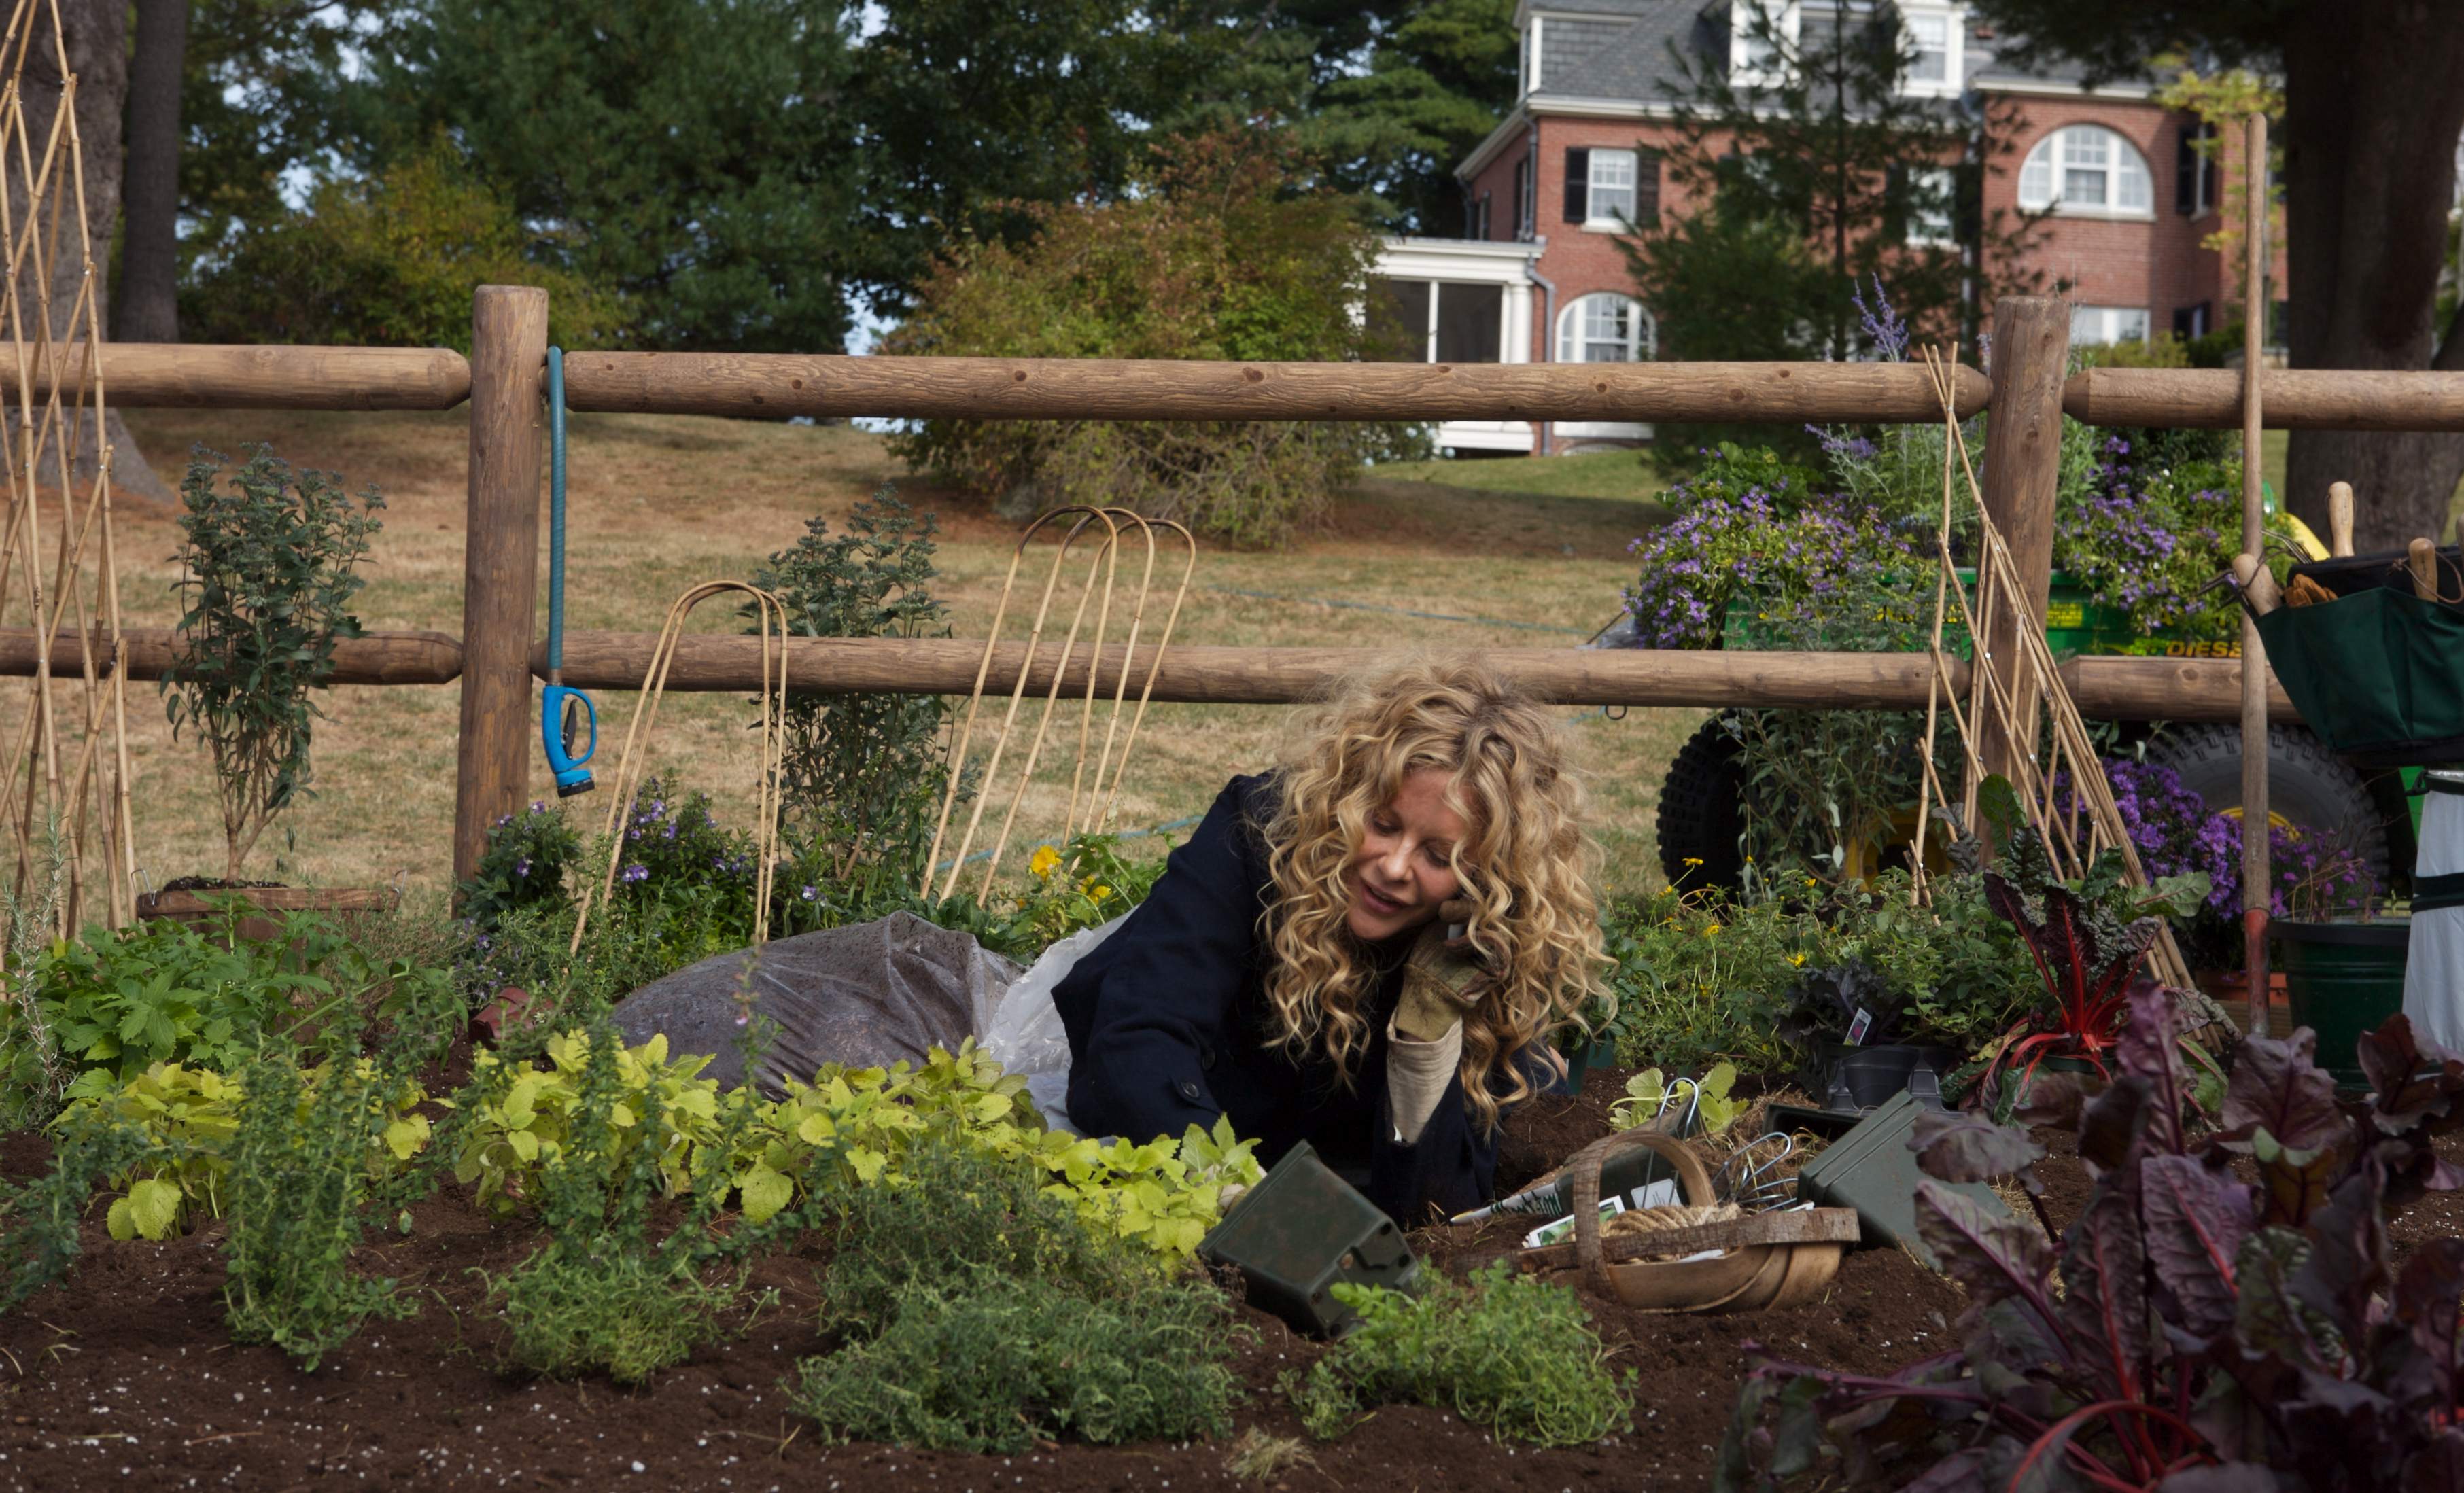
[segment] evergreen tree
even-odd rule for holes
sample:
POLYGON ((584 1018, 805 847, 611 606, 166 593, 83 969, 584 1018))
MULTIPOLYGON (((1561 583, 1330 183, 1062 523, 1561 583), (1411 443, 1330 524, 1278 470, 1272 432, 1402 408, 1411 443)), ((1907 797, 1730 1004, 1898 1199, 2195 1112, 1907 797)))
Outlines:
POLYGON ((1981 210, 1983 175, 1998 171, 2011 122, 2006 109, 1907 95, 1902 84, 1915 56, 1891 11, 1838 7, 1792 30, 1777 6, 1761 5, 1747 18, 1745 67, 1675 50, 1679 143, 1665 164, 1692 210, 1622 241, 1659 324, 1661 356, 1690 359, 1853 357, 1862 337, 1851 291, 1878 277, 1920 339, 1971 345, 1977 308, 1994 294, 2016 288, 2012 272, 2032 226, 1981 210))
POLYGON ((583 7, 557 0, 430 0, 399 15, 371 50, 362 165, 382 168, 419 154, 443 130, 481 180, 509 197, 517 217, 541 231, 531 256, 625 296, 640 315, 629 335, 646 345, 681 350, 813 351, 840 347, 847 325, 846 287, 865 264, 854 223, 861 143, 843 103, 852 66, 840 6, 808 0, 607 0, 583 7))

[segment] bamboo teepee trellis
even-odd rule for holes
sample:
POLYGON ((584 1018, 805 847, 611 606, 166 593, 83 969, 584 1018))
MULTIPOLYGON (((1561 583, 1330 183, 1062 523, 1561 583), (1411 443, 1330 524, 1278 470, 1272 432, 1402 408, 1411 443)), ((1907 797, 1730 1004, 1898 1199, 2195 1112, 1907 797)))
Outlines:
MULTIPOLYGON (((1934 743, 1946 710, 1962 742, 1963 781, 1955 823, 1974 826, 1981 787, 1990 771, 1999 771, 2010 782, 2059 874, 2076 879, 2107 847, 2119 851, 2129 885, 2145 888, 2151 882, 2127 832, 2086 725, 2066 689, 2038 616, 1999 530, 1988 515, 1953 405, 1951 365, 1930 349, 1926 355, 1946 421, 1941 516, 1936 531, 1938 577, 1929 651, 1932 663, 1923 756, 1925 784, 1909 851, 1917 897, 1929 896, 1924 863, 1931 819, 1952 814, 1950 800, 1935 765, 1934 743), (1956 513, 1955 479, 1962 477, 1976 538, 1975 581, 1962 582, 1949 546, 1956 513), (1963 706, 1944 636, 1953 614, 1967 627, 1973 656, 1963 706), (1989 735, 2009 744, 2006 759, 1988 766, 1979 740, 1989 735), (2016 650, 1999 669, 1988 653, 1989 643, 2016 650)), ((2189 988, 2191 976, 2167 926, 2148 954, 2154 976, 2170 986, 2189 988)))
POLYGON ((946 897, 957 889, 984 815, 1001 781, 1001 768, 1067 562, 1083 536, 1100 539, 1089 555, 1069 626, 1054 663, 1044 704, 1008 793, 1010 801, 986 855, 977 895, 988 893, 1028 792, 1086 625, 1090 604, 1095 614, 1091 646, 1084 655, 1085 686, 1067 809, 1058 840, 1108 830, 1141 724, 1193 575, 1199 550, 1190 530, 1170 519, 1150 519, 1125 509, 1078 505, 1047 511, 1029 526, 1014 549, 969 699, 952 748, 935 832, 923 875, 923 891, 946 897), (968 754, 1023 559, 1039 531, 1067 516, 1070 520, 1052 557, 1026 640, 1025 652, 997 728, 972 806, 945 867, 941 855, 971 763, 968 754), (1143 565, 1130 599, 1131 622, 1090 783, 1086 772, 1106 660, 1105 642, 1112 616, 1120 549, 1132 533, 1143 540, 1143 565), (1183 550, 1181 570, 1170 607, 1154 641, 1136 703, 1123 730, 1123 714, 1155 582, 1158 532, 1177 537, 1183 550))
POLYGON ((0 624, 31 627, 36 669, 8 738, 17 778, 4 797, 16 860, 11 889, 21 915, 42 915, 61 933, 99 916, 120 924, 131 917, 135 865, 126 732, 125 665, 112 516, 112 456, 104 420, 100 281, 76 110, 78 83, 57 0, 14 0, 0 50, 0 232, 8 252, 8 275, 0 284, 0 317, 11 341, 5 424, 7 520, 0 538, 0 624), (63 632, 74 634, 72 673, 55 675, 63 632))

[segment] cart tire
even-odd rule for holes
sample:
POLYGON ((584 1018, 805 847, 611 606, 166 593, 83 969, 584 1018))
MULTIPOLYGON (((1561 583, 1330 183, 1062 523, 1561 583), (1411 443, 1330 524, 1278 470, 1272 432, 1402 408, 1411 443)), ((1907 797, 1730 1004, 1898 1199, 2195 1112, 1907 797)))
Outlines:
POLYGON ((1680 890, 1714 888, 1735 889, 1742 886, 1741 812, 1742 777, 1737 743, 1716 717, 1705 723, 1677 753, 1663 781, 1657 810, 1657 837, 1663 872, 1669 884, 1680 890))
MULTIPOLYGON (((2270 725, 2268 732, 2269 801, 2272 818, 2337 835, 2353 849, 2384 886, 2389 873, 2389 829, 2365 776, 2331 754, 2316 735, 2305 727, 2270 725)), ((2237 809, 2241 802, 2242 740, 2238 727, 2221 724, 2174 725, 2147 745, 2147 760, 2174 769, 2184 787, 2198 794, 2211 813, 2237 809)))

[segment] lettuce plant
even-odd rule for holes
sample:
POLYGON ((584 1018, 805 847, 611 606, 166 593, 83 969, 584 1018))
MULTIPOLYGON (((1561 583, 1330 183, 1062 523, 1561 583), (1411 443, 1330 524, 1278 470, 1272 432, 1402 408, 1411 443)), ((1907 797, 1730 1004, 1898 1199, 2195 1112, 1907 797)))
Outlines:
POLYGON ((1918 1186, 1920 1231, 1970 1301, 1955 1328, 1959 1348, 1883 1377, 1756 1359, 1721 1452, 1720 1485, 1738 1490, 1826 1486, 2163 1489, 2169 1493, 2243 1488, 2306 1493, 2453 1486, 2464 1472, 2457 1321, 2464 1303, 2464 1241, 2431 1241, 2397 1269, 2390 1258, 2386 1211, 2464 1180, 2431 1147, 2436 1136, 2464 1126, 2464 1057, 2421 1044, 2401 1014, 2360 1042, 2360 1060, 2373 1092, 2344 1101, 2313 1060, 2313 1034, 2245 1041, 2233 1065, 2219 1131, 2196 1137, 2183 1120, 2189 1094, 2175 1003, 2165 991, 2135 990, 2114 1051, 2116 1078, 2079 1116, 2079 1153, 2095 1181, 2088 1206, 2057 1241, 2018 1219, 1992 1215, 1940 1184, 2026 1175, 2042 1150, 2028 1134, 1969 1114, 1929 1117, 1910 1143, 1932 1179, 1918 1186))

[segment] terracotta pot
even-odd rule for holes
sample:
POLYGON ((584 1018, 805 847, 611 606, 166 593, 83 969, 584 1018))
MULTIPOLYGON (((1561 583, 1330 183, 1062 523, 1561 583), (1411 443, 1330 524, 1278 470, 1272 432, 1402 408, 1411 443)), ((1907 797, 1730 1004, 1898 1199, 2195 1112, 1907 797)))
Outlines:
MULTIPOLYGON (((237 894, 265 914, 305 911, 328 912, 387 912, 399 904, 401 892, 395 888, 327 889, 265 887, 197 890, 183 889, 145 893, 137 898, 136 915, 140 921, 168 921, 200 928, 212 926, 218 916, 212 903, 237 894)), ((280 935, 278 917, 251 914, 240 919, 239 935, 254 941, 267 941, 280 935)))

